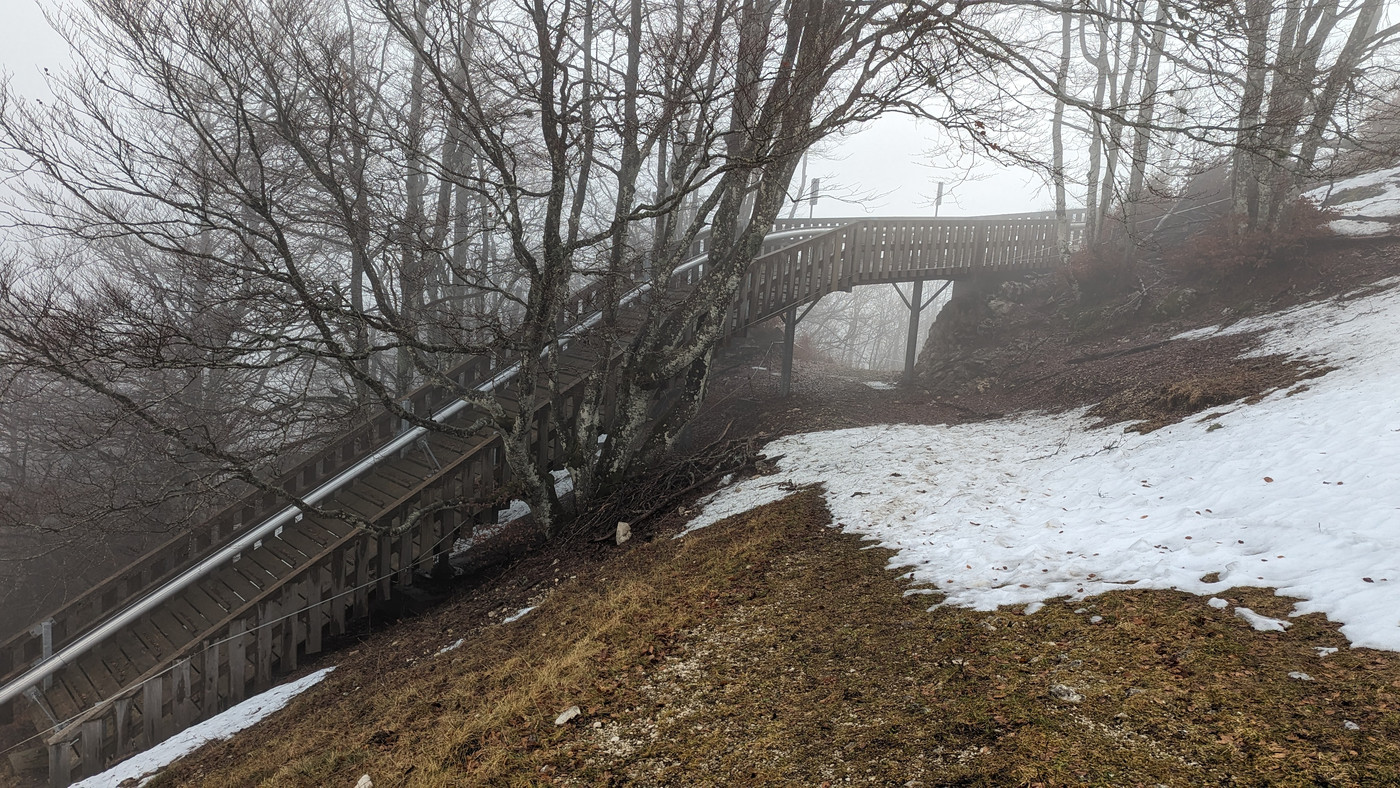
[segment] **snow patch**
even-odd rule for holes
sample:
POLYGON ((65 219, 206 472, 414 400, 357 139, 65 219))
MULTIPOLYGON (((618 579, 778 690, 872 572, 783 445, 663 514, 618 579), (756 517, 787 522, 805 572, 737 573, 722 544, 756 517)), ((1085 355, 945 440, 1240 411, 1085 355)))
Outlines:
POLYGON ((527 606, 510 615, 501 621, 502 624, 508 624, 520 619, 535 609, 535 606, 527 606))
POLYGON ((1284 631, 1291 626, 1291 622, 1273 618, 1259 614, 1247 607, 1236 607, 1235 615, 1250 624, 1256 631, 1284 631))
POLYGON ((1064 597, 1079 599, 1122 587, 1175 589, 1207 596, 1225 586, 1264 586, 1300 600, 1291 615, 1321 612, 1337 622, 1352 645, 1400 650, 1400 485, 1393 482, 1400 455, 1400 293, 1393 289, 1322 302, 1187 335, 1195 338, 1246 331, 1262 331, 1260 352, 1324 361, 1339 368, 1288 393, 1278 391, 1256 404, 1212 412, 1219 431, 1196 419, 1143 434, 1089 429, 1082 413, 1037 414, 957 426, 889 425, 787 436, 765 448, 770 455, 783 455, 776 474, 742 480, 711 495, 685 533, 782 498, 801 485, 822 484, 835 523, 895 551, 890 567, 903 567, 912 584, 938 588, 949 604, 985 610, 1064 597))
POLYGON ((1369 237, 1392 234, 1400 223, 1400 168, 1391 168, 1351 178, 1306 192, 1303 196, 1338 212, 1344 217, 1329 223, 1329 228, 1336 234, 1358 237, 1369 237), (1363 190, 1356 196, 1348 195, 1354 190, 1363 190))
POLYGON ((139 785, 144 785, 161 769, 183 756, 193 752, 208 742, 229 738, 284 707, 295 697, 321 681, 336 668, 328 667, 297 680, 274 688, 247 700, 210 719, 189 728, 150 749, 140 753, 106 771, 78 782, 71 788, 110 788, 132 779, 140 780, 139 785))

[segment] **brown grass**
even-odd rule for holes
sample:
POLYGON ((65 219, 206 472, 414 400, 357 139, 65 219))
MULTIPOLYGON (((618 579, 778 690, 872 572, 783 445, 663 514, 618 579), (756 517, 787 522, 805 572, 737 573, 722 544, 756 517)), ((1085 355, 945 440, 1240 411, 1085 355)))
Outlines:
MULTIPOLYGON (((890 554, 834 531, 818 493, 809 491, 679 540, 664 538, 623 550, 585 577, 563 582, 535 611, 516 624, 485 626, 458 651, 431 657, 448 637, 412 642, 399 630, 378 635, 321 685, 263 726, 173 768, 155 786, 350 786, 365 772, 380 786, 542 785, 1144 785, 1400 785, 1400 661, 1394 654, 1348 649, 1335 627, 1318 615, 1301 616, 1287 633, 1261 633, 1198 598, 1180 593, 1124 590, 1083 602, 1053 601, 1029 618, 1014 611, 925 610, 933 597, 907 594, 902 578, 885 567, 890 554), (1072 704, 1050 693, 1057 683, 1075 689, 1084 699, 1072 704), (585 713, 556 728, 555 715, 575 704, 585 713), (1319 659, 1313 646, 1339 647, 1340 653, 1319 659), (1305 671, 1314 681, 1289 679, 1289 671, 1305 671)), ((1266 614, 1285 615, 1292 603, 1261 589, 1229 589, 1218 595, 1266 614)))
POLYGON ((1151 387, 1131 387, 1111 395, 1090 409, 1086 415, 1097 419, 1096 428, 1125 421, 1135 421, 1127 429, 1142 433, 1150 432, 1210 408, 1240 400, 1252 405, 1270 393, 1325 374, 1335 368, 1277 355, 1238 361, 1235 366, 1216 374, 1196 376, 1151 387))

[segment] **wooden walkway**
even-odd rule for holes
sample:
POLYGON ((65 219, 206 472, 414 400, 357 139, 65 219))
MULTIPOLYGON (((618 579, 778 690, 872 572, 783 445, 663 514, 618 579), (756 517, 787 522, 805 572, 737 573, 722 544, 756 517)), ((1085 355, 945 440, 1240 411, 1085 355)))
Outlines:
MULTIPOLYGON (((410 591, 418 574, 445 560, 455 539, 498 517, 498 491, 510 478, 499 436, 486 432, 466 441, 435 433, 405 437, 398 420, 387 414, 293 467, 277 485, 337 516, 304 515, 283 496, 258 492, 168 541, 0 646, 0 724, 28 720, 39 734, 12 754, 11 762, 46 762, 51 785, 65 787, 263 690, 372 608, 410 591), (471 502, 418 519, 419 507, 446 500, 471 502), (354 525, 359 518, 398 535, 374 536, 354 525), (152 602, 164 588, 169 598, 152 602)), ((1017 272, 1056 265, 1054 215, 1033 214, 965 219, 839 219, 779 221, 764 254, 751 267, 730 313, 729 328, 734 333, 779 315, 788 315, 790 338, 797 308, 832 292, 862 285, 952 279, 980 272, 1017 272)), ((583 331, 563 354, 561 397, 535 411, 533 441, 539 457, 553 464, 564 449, 558 435, 546 430, 545 408, 562 408, 566 426, 578 407, 583 373, 601 359, 583 331)), ((481 357, 460 364, 450 375, 464 389, 488 387, 511 404, 510 357, 481 357)), ((411 395, 414 413, 441 413, 456 400, 447 388, 427 387, 411 395)), ((570 301, 568 313, 576 326, 595 314, 594 291, 584 290, 570 301)), ((679 287, 704 276, 704 239, 692 250, 696 259, 677 273, 679 287)), ((468 424, 483 414, 455 405, 448 423, 468 424)))

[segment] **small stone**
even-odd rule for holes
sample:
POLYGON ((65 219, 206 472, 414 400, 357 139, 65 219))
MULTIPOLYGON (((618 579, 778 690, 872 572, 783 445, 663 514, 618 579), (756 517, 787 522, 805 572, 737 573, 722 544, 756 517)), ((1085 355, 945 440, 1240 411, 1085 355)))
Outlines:
POLYGON ((1070 703, 1079 703, 1084 700, 1083 696, 1071 687, 1061 684, 1056 684, 1051 686, 1050 693, 1054 698, 1070 703))
POLYGON ((1293 679, 1305 681, 1311 681, 1314 679, 1309 674, 1299 671, 1293 671, 1288 673, 1288 677, 1293 679))
POLYGON ((1103 617, 1099 615, 1093 615, 1089 620, 1091 624, 1097 624, 1102 623, 1103 617))
POLYGON ((355 788, 373 788, 373 783, 370 775, 365 774, 360 777, 355 786, 355 788))
POLYGON ((1075 614, 1083 614, 1088 612, 1088 609, 1082 607, 1075 610, 1074 611, 1075 614))
POLYGON ((581 715, 581 709, 577 706, 571 706, 560 714, 555 720, 555 726, 561 726, 567 724, 568 722, 581 715))
POLYGON ((620 545, 631 539, 632 533, 630 523, 619 521, 617 524, 615 536, 615 544, 620 545))
POLYGON ((1346 720, 1343 724, 1344 729, 1351 731, 1360 731, 1360 726, 1352 721, 1346 720))

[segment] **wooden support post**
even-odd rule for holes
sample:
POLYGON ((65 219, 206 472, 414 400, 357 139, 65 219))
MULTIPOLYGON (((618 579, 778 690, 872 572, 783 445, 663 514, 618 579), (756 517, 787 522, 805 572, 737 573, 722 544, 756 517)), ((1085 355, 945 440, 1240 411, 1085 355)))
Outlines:
POLYGON ((83 777, 99 774, 102 770, 103 720, 98 718, 82 723, 79 738, 81 773, 83 777))
POLYGON ((921 311, 923 306, 922 296, 923 288, 923 280, 914 280, 909 303, 909 316, 904 369, 901 381, 906 385, 913 383, 921 311))
POLYGON ((360 537, 357 542, 354 581, 354 609, 353 614, 355 618, 362 618, 368 616, 369 611, 368 600, 369 565, 370 557, 371 537, 366 535, 360 537))
POLYGON ((142 706, 143 748, 149 748, 162 741, 165 727, 163 721, 163 682, 165 675, 161 674, 145 682, 142 688, 142 706))
POLYGON ((793 306, 784 313, 784 336, 782 353, 780 387, 780 396, 785 398, 790 395, 795 341, 795 331, 798 320, 797 315, 797 307, 793 306))
POLYGON ((242 701, 246 696, 246 646, 245 623, 243 619, 233 621, 230 627, 230 638, 228 642, 229 686, 228 705, 232 706, 242 701))
POLYGON ((131 744, 129 734, 130 716, 132 705, 132 698, 122 698, 113 702, 114 716, 114 737, 117 757, 121 757, 126 754, 131 744))
POLYGON ((331 562, 331 581, 330 588, 332 596, 330 603, 330 630, 332 635, 336 636, 343 635, 345 631, 347 599, 346 591, 346 552, 344 548, 338 548, 332 553, 331 562))
POLYGON ((301 583, 293 582, 284 585, 281 597, 282 599, 279 612, 281 619, 281 641, 279 672, 288 673, 296 670, 298 663, 298 646, 300 639, 300 609, 298 589, 301 583))
POLYGON ((386 602, 391 598, 392 561, 392 554, 393 542, 392 537, 386 533, 379 537, 378 574, 377 574, 380 605, 386 602))
POLYGON ((220 661, 219 657, 221 646, 217 642, 205 645, 202 675, 202 687, 201 702, 199 707, 201 719, 208 719, 221 711, 218 701, 218 685, 220 661))
POLYGON ((307 614, 306 651, 308 655, 319 653, 321 646, 322 631, 325 623, 324 608, 322 604, 322 593, 325 571, 324 566, 318 565, 309 570, 307 585, 307 614))
POLYGON ((399 557, 398 582, 401 588, 413 586, 414 548, 414 528, 406 528, 400 536, 398 549, 399 557))
POLYGON ((67 788, 71 783, 73 745, 70 740, 65 740, 49 746, 49 761, 50 783, 53 788, 67 788))
POLYGON ((256 644, 256 656, 254 682, 256 692, 260 692, 270 686, 272 681, 272 644, 273 636, 272 627, 269 622, 275 609, 270 603, 264 603, 258 606, 259 612, 256 621, 256 631, 254 639, 256 644))
POLYGON ((184 730, 194 721, 194 711, 192 695, 191 668, 191 661, 188 657, 175 664, 170 673, 172 678, 172 715, 174 723, 174 731, 184 730))

